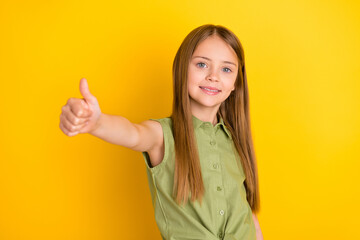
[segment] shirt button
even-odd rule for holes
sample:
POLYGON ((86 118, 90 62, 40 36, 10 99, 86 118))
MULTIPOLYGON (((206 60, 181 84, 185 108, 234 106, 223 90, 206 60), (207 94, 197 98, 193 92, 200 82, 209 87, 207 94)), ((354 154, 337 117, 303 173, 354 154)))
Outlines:
POLYGON ((220 212, 220 215, 224 215, 224 210, 220 210, 219 214, 220 212))
POLYGON ((221 238, 223 237, 223 233, 221 232, 219 232, 218 237, 221 238))
POLYGON ((221 191, 222 189, 219 185, 217 188, 217 191, 221 191))
POLYGON ((211 140, 210 143, 211 145, 215 145, 217 143, 213 140, 211 140))
POLYGON ((218 164, 216 163, 214 163, 213 166, 214 169, 217 169, 218 168, 218 164))

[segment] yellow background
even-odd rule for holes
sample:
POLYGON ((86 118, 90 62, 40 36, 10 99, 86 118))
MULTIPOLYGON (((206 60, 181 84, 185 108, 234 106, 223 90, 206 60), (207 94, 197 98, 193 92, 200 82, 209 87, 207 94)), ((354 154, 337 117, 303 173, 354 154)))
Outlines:
POLYGON ((20 1, 5 0, 0 2, 0 132, 0 240, 47 239, 97 239, 102 240, 125 239, 161 239, 155 222, 143 159, 140 153, 104 141, 86 133, 69 138, 58 128, 61 108, 71 96, 80 98, 79 83, 82 77, 87 78, 90 90, 97 98, 104 113, 121 115, 136 123, 146 119, 167 117, 172 111, 172 87, 171 70, 173 58, 184 37, 195 27, 208 23, 224 25, 236 33, 244 47, 250 96, 251 120, 259 170, 261 209, 258 217, 265 240, 298 239, 360 239, 358 233, 360 210, 359 206, 360 114, 360 65, 360 3, 354 0, 254 1, 127 1, 20 1))

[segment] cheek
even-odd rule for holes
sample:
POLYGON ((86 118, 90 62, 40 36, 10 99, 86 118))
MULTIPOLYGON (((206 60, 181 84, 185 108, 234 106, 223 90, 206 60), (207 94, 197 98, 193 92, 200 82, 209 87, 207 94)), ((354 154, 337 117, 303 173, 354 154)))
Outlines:
POLYGON ((206 71, 197 69, 196 67, 192 66, 190 66, 188 70, 188 78, 193 80, 194 81, 198 81, 203 79, 206 75, 206 71))
POLYGON ((226 88, 230 91, 233 90, 233 89, 235 86, 236 79, 232 78, 229 78, 228 80, 227 78, 225 82, 224 80, 226 88))

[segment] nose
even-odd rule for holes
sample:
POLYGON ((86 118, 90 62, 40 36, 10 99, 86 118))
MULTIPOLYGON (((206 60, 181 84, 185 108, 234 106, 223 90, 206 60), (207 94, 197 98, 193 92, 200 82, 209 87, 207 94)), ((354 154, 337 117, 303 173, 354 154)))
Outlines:
POLYGON ((210 71, 206 78, 207 80, 212 81, 218 81, 218 76, 215 70, 211 70, 213 71, 210 71))

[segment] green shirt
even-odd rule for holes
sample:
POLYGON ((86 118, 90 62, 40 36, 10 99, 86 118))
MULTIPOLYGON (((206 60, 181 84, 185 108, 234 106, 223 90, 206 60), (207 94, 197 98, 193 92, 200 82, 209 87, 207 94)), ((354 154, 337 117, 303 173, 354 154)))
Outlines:
POLYGON ((193 121, 198 149, 205 192, 203 198, 202 206, 198 201, 191 202, 189 197, 188 204, 179 207, 172 196, 174 178, 175 158, 175 152, 171 118, 151 119, 159 122, 163 128, 165 150, 162 162, 154 167, 151 166, 150 159, 147 152, 142 152, 145 161, 148 180, 156 222, 163 239, 170 240, 213 240, 217 239, 236 240, 256 240, 255 226, 252 217, 252 211, 247 201, 244 183, 245 177, 238 154, 233 143, 232 138, 221 117, 215 127, 209 122, 204 122, 193 116, 193 121))

